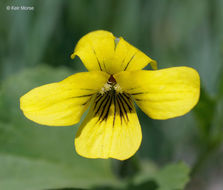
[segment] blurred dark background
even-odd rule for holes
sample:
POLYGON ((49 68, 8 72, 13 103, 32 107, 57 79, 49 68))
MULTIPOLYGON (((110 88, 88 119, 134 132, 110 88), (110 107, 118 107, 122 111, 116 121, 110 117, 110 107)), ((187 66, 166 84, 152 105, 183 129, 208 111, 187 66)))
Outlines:
POLYGON ((0 162, 0 188, 6 190, 58 189, 65 188, 76 189, 80 188, 89 189, 139 189, 176 190, 185 188, 189 190, 223 190, 223 184, 223 84, 223 0, 217 0, 137 0, 24 0, 1 0, 0 5, 0 162), (159 69, 175 66, 189 66, 194 68, 199 72, 201 79, 201 96, 199 104, 189 113, 184 116, 164 121, 152 120, 138 109, 138 114, 143 132, 143 142, 137 154, 132 158, 123 162, 112 160, 91 160, 80 157, 75 153, 73 142, 78 126, 53 128, 38 125, 31 122, 24 117, 19 109, 19 97, 31 89, 47 83, 59 81, 74 73, 86 70, 79 59, 71 60, 70 56, 78 40, 87 33, 99 29, 109 30, 117 37, 122 36, 130 43, 138 48, 157 61, 159 69), (34 11, 12 10, 12 6, 27 6, 34 7, 34 11), (8 5, 11 10, 7 10, 8 5))

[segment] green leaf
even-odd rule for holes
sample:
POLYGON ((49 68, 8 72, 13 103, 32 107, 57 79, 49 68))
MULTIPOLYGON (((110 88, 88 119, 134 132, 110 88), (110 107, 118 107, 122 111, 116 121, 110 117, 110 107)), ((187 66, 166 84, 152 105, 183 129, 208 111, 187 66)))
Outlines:
POLYGON ((28 91, 35 87, 48 83, 60 81, 71 74, 67 69, 63 68, 52 69, 46 66, 39 66, 34 68, 25 70, 18 74, 11 77, 4 81, 0 90, 0 164, 0 185, 1 189, 8 190, 16 189, 17 190, 37 190, 44 189, 71 188, 90 188, 97 185, 115 185, 119 184, 112 173, 110 165, 110 160, 92 159, 83 158, 76 154, 74 147, 73 142, 78 125, 71 127, 48 127, 39 125, 32 122, 25 118, 19 108, 19 98, 28 91))
POLYGON ((154 178, 159 187, 157 190, 183 190, 185 186, 189 180, 189 174, 190 170, 188 166, 185 164, 181 162, 180 163, 167 165, 166 167, 165 167, 156 174, 154 178))

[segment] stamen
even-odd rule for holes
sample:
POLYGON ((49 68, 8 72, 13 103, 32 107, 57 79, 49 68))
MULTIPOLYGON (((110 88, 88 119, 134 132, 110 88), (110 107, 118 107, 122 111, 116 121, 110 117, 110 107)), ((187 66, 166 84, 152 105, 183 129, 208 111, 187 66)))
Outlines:
POLYGON ((105 85, 104 83, 104 86, 101 88, 100 93, 100 94, 104 95, 103 94, 109 91, 112 93, 118 93, 116 94, 120 93, 123 93, 123 91, 119 84, 118 85, 114 77, 113 76, 112 74, 105 85))

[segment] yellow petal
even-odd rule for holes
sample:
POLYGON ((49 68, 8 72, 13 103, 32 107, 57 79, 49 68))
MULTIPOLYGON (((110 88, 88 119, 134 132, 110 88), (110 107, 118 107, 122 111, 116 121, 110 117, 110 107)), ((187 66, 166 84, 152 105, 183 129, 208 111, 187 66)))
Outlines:
POLYGON ((172 68, 164 69, 153 71, 144 71, 146 70, 138 71, 124 72, 114 75, 114 77, 125 93, 131 94, 139 107, 149 116, 154 119, 166 119, 175 117, 183 115, 190 111, 197 103, 199 99, 200 91, 200 81, 199 74, 194 69, 187 67, 174 67, 172 68))
POLYGON ((154 61, 139 50, 131 45, 127 42, 121 37, 117 38, 111 33, 107 31, 100 30, 91 32, 81 38, 77 44, 75 48, 74 52, 71 56, 73 59, 76 55, 79 56, 82 61, 86 67, 90 71, 95 70, 99 70, 104 71, 110 74, 117 73, 126 70, 138 70, 144 68, 147 64, 151 63, 151 66, 156 70, 156 62, 154 61))
POLYGON ((112 65, 114 65, 117 67, 112 74, 122 71, 141 70, 142 69, 150 63, 152 68, 157 70, 157 66, 156 61, 153 60, 138 49, 133 46, 126 41, 121 37, 120 36, 119 41, 116 47, 114 56, 113 63, 113 64, 109 66, 112 67, 111 70, 114 66, 112 65))
POLYGON ((109 76, 103 72, 96 71, 92 72, 81 73, 75 74, 67 78, 60 82, 54 83, 49 84, 35 88, 20 98, 20 107, 23 112, 25 116, 31 120, 40 124, 54 126, 63 126, 72 125, 79 122, 82 115, 87 108, 89 104, 91 98, 95 93, 99 91, 107 80, 109 76))
POLYGON ((77 135, 75 139, 75 146, 77 153, 84 157, 91 158, 113 158, 121 160, 125 160, 134 155, 140 146, 142 137, 140 124, 139 123, 131 97, 124 94, 116 94, 106 93, 103 95, 98 94, 95 98, 94 103, 93 103, 87 116, 81 125, 78 131, 77 135))

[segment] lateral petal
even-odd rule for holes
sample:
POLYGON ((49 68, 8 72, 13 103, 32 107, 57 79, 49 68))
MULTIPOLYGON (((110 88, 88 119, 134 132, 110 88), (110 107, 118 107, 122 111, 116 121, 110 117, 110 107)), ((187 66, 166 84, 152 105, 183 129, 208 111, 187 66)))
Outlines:
POLYGON ((183 115, 190 111, 197 103, 199 99, 200 91, 200 80, 199 75, 196 70, 188 67, 175 67, 171 68, 153 71, 152 70, 148 71, 143 70, 139 71, 124 72, 114 75, 114 77, 125 93, 131 94, 139 107, 149 116, 154 119, 167 119, 172 118, 183 115))
POLYGON ((98 94, 95 98, 94 103, 93 103, 87 116, 81 125, 76 136, 75 141, 75 146, 77 153, 84 157, 91 158, 114 158, 119 160, 123 160, 127 159, 133 155, 138 149, 141 143, 142 136, 141 132, 141 128, 135 110, 131 97, 123 94, 114 95, 114 96, 108 93, 103 95, 98 94))
POLYGON ((100 30, 91 32, 82 37, 77 44, 74 50, 74 52, 71 56, 72 59, 74 59, 76 55, 81 59, 86 68, 90 71, 95 70, 100 70, 112 74, 120 72, 126 70, 139 70, 143 68, 148 64, 151 63, 151 65, 155 70, 157 67, 155 61, 150 58, 142 52, 127 42, 121 37, 117 39, 111 32, 100 30))
POLYGON ((40 124, 52 126, 65 126, 72 125, 78 123, 82 115, 88 106, 92 96, 101 89, 104 84, 105 84, 109 77, 106 73, 97 71, 92 72, 87 72, 74 74, 60 82, 44 85, 33 89, 20 98, 20 107, 26 117, 35 122, 40 124))

